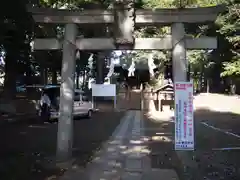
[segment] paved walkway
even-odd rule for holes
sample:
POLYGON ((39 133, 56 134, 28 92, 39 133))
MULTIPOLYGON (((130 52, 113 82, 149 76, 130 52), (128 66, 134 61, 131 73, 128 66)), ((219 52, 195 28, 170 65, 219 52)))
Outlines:
POLYGON ((150 149, 149 151, 147 147, 144 140, 144 125, 142 116, 140 111, 128 111, 117 128, 113 134, 111 139, 103 145, 103 148, 98 152, 95 155, 92 162, 88 164, 85 169, 77 169, 66 172, 65 174, 60 180, 126 180, 178 180, 177 174, 174 170, 170 169, 151 169, 151 160, 149 157, 150 149))

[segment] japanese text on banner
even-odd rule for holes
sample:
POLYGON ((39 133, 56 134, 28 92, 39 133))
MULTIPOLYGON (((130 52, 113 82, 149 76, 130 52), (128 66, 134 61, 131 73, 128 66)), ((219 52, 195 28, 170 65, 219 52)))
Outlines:
POLYGON ((194 133, 193 112, 193 86, 192 82, 176 82, 174 87, 175 93, 175 149, 178 150, 193 150, 194 148, 194 133))

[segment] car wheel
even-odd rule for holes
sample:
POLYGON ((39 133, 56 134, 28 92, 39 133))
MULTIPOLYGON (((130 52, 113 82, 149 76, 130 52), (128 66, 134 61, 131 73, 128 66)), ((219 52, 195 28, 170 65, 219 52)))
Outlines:
POLYGON ((87 116, 89 118, 93 117, 92 116, 92 112, 93 114, 92 110, 89 110, 87 116))

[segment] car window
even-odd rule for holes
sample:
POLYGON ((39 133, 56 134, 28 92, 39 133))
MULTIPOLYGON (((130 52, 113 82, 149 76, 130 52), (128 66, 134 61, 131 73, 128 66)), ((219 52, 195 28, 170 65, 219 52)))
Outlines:
POLYGON ((80 93, 79 92, 75 92, 74 95, 74 101, 80 101, 80 93))
POLYGON ((74 96, 79 96, 81 94, 78 92, 73 93, 76 95, 74 96))
POLYGON ((49 97, 51 101, 52 102, 56 100, 56 98, 60 96, 60 88, 56 87, 57 88, 49 88, 43 89, 43 94, 45 92, 49 97))
MULTIPOLYGON (((48 88, 43 90, 43 92, 45 92, 49 97, 51 101, 53 101, 58 97, 60 96, 60 88, 58 87, 54 88, 56 87, 52 88, 48 88)), ((80 101, 80 92, 75 92, 74 95, 74 101, 80 101)))
POLYGON ((82 101, 88 102, 89 100, 89 98, 85 95, 82 96, 82 101))

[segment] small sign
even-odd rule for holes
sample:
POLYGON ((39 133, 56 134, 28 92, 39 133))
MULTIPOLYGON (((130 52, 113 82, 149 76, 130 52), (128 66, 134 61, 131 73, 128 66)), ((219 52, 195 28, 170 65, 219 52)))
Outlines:
POLYGON ((191 82, 177 82, 174 84, 175 96, 175 150, 194 150, 194 129, 193 108, 193 83, 191 82))
POLYGON ((92 96, 99 97, 115 97, 116 95, 116 85, 114 84, 92 84, 92 96))

